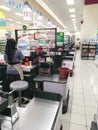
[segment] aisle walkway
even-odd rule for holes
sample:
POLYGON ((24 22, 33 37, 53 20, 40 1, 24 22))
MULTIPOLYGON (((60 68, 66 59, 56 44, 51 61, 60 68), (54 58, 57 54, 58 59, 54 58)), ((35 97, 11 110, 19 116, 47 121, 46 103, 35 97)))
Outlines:
POLYGON ((70 98, 68 112, 65 114, 64 114, 62 118, 63 122, 64 129, 62 130, 90 130, 91 124, 91 120, 92 122, 94 118, 94 114, 95 114, 97 110, 98 94, 98 68, 95 66, 94 61, 88 60, 81 60, 80 57, 80 51, 77 51, 75 63, 74 73, 73 77, 70 77, 69 88, 70 86, 70 98))

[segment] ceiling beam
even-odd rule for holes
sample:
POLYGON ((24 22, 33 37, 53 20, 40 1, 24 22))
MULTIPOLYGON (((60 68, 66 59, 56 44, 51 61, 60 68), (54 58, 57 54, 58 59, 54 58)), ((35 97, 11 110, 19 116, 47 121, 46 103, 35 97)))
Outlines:
POLYGON ((40 13, 42 13, 40 14, 46 17, 46 18, 50 20, 57 26, 61 28, 64 28, 54 19, 56 18, 53 18, 50 14, 45 11, 45 9, 44 9, 34 0, 28 0, 28 2, 32 8, 40 13))

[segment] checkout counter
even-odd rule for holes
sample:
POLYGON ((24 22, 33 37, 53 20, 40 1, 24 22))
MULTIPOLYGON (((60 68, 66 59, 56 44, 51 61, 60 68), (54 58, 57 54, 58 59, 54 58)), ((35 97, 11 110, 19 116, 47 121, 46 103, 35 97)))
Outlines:
POLYGON ((73 74, 74 64, 76 52, 76 48, 73 47, 68 53, 67 55, 63 56, 62 67, 65 67, 69 69, 70 75, 71 77, 73 74))
MULTIPOLYGON (((68 74, 67 79, 60 80, 58 74, 48 75, 39 74, 39 65, 25 66, 24 65, 22 66, 24 74, 24 78, 29 84, 29 88, 23 92, 23 96, 28 96, 32 99, 25 108, 20 108, 18 109, 22 112, 19 112, 19 119, 15 124, 13 128, 13 130, 27 130, 29 127, 29 130, 39 130, 39 128, 42 130, 62 130, 61 115, 67 112, 68 103, 69 95, 69 89, 67 85, 69 76, 68 74), (40 88, 39 86, 40 82, 42 86, 40 90, 40 88), (48 94, 48 99, 47 97, 48 94), (57 125, 60 124, 59 126, 57 125), (39 94, 40 93, 42 94, 39 94), (57 96, 58 95, 60 96, 57 96), (57 97, 59 98, 56 98, 57 97)), ((1 124, 1 128, 5 127, 5 119, 2 126, 2 121, 1 124)))
MULTIPOLYGON (((31 88, 32 91, 29 91, 33 94, 35 90, 37 91, 41 90, 39 91, 50 92, 57 93, 61 95, 62 95, 63 99, 63 102, 62 113, 66 113, 67 111, 68 106, 69 94, 69 89, 67 84, 68 82, 67 83, 69 76, 69 74, 66 79, 59 79, 59 74, 53 74, 53 67, 50 67, 50 65, 51 61, 50 63, 48 62, 41 62, 45 65, 42 66, 40 62, 39 65, 27 66, 22 66, 24 72, 24 76, 26 79, 24 80, 31 82, 31 87, 29 89, 31 88), (49 65, 47 68, 46 63, 49 64, 49 65), (51 72, 52 69, 52 74, 51 72), (32 89, 33 86, 33 91, 32 89), (31 76, 31 80, 30 78, 31 76), (28 77, 28 81, 27 79, 28 77)), ((27 94, 27 91, 26 92, 27 94)))
POLYGON ((30 94, 34 96, 34 92, 35 90, 38 91, 51 92, 56 93, 60 93, 58 94, 62 95, 63 99, 63 104, 62 113, 66 113, 67 111, 68 106, 69 94, 68 82, 69 74, 66 79, 59 79, 59 74, 55 74, 49 75, 51 74, 40 73, 39 71, 39 67, 38 65, 35 65, 31 66, 22 66, 23 70, 25 74, 24 74, 26 82, 27 81, 29 81, 30 85, 27 91, 26 89, 23 93, 24 96, 26 92, 26 95, 29 94, 30 97, 30 94), (28 93, 27 92, 28 90, 28 93))
POLYGON ((1 130, 8 130, 8 128, 14 130, 28 130, 26 129, 33 130, 63 130, 61 118, 62 114, 62 96, 58 94, 46 92, 39 92, 35 93, 35 96, 29 103, 25 108, 18 108, 19 118, 13 127, 14 128, 11 128, 9 122, 5 120, 1 121, 0 120, 1 124, 1 130))
POLYGON ((67 83, 69 82, 67 82, 69 75, 68 75, 66 79, 59 79, 59 75, 58 74, 54 74, 50 76, 48 75, 39 74, 39 75, 34 78, 33 81, 35 82, 36 90, 37 91, 38 90, 47 92, 60 93, 58 94, 62 95, 63 99, 63 103, 62 112, 63 114, 67 112, 68 105, 69 95, 69 89, 67 83), (40 85, 41 83, 41 87, 40 85))

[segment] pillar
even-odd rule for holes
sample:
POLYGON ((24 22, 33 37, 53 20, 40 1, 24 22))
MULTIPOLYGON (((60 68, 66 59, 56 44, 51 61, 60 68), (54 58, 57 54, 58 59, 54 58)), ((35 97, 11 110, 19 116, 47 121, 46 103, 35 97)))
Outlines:
POLYGON ((97 30, 98 24, 98 4, 94 4, 90 5, 85 5, 84 8, 84 16, 83 14, 84 18, 84 21, 82 25, 81 30, 80 36, 81 40, 87 39, 89 41, 91 39, 96 39, 97 30))

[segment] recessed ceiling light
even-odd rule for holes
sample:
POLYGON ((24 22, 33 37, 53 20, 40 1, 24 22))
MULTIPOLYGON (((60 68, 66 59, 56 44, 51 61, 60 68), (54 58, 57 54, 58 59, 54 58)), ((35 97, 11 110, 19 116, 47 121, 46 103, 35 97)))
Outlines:
POLYGON ((8 11, 12 10, 6 6, 2 5, 1 4, 0 9, 7 11, 8 11))
POLYGON ((72 18, 72 21, 76 21, 76 19, 74 18, 72 18))
POLYGON ((76 17, 76 15, 74 14, 69 15, 72 17, 76 17))
POLYGON ((15 15, 22 16, 24 16, 20 13, 15 13, 15 15))
POLYGON ((72 21, 73 24, 76 24, 76 21, 72 21))
POLYGON ((73 26, 76 26, 75 22, 74 24, 73 22, 73 26))
POLYGON ((74 0, 66 0, 68 6, 69 5, 73 5, 74 4, 74 0))
POLYGON ((75 12, 75 8, 70 8, 69 11, 71 13, 75 12))
POLYGON ((77 29, 76 24, 73 24, 75 32, 76 30, 77 32, 77 29))

